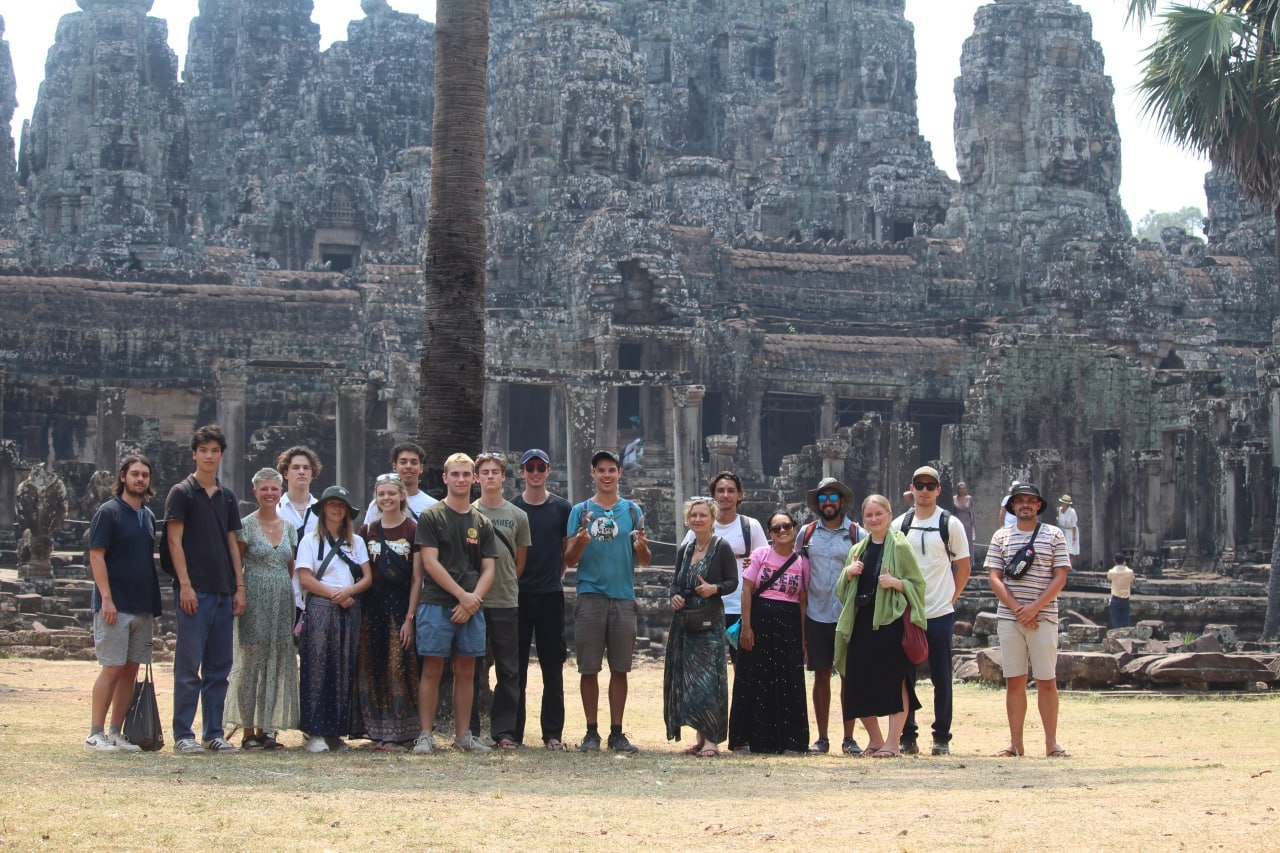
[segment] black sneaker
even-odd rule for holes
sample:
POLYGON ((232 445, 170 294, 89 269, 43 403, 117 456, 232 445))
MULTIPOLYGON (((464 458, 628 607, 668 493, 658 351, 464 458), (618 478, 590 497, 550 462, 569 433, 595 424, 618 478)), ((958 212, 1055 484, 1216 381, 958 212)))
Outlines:
POLYGON ((902 741, 900 744, 900 750, 903 755, 919 755, 919 747, 917 741, 902 741))
POLYGON ((809 754, 825 754, 829 752, 830 746, 829 740, 826 738, 818 738, 808 749, 809 754))
POLYGON ((576 749, 580 752, 586 752, 599 751, 601 748, 601 739, 598 731, 588 731, 576 749))
POLYGON ((639 751, 637 747, 630 743, 625 734, 619 732, 610 734, 607 742, 609 750, 622 753, 635 753, 639 751))
POLYGON ((862 750, 854 738, 850 737, 845 737, 842 743, 842 751, 845 755, 854 756, 861 756, 862 750))
POLYGON ((933 745, 931 754, 934 756, 944 756, 950 754, 949 744, 935 741, 933 745))

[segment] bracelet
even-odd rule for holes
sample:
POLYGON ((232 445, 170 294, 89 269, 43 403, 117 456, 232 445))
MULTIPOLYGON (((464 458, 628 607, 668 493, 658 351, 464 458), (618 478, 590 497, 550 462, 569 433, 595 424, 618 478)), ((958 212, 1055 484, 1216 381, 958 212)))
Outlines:
POLYGON ((415 613, 410 612, 405 615, 404 621, 413 621, 415 618, 415 613))
POLYGON ((242 589, 246 588, 246 585, 242 583, 238 584, 237 583, 237 589, 242 589))

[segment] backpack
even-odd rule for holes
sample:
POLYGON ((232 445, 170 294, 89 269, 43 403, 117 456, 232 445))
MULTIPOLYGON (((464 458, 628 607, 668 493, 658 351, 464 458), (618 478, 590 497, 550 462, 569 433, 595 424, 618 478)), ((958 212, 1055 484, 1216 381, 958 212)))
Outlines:
MULTIPOLYGON (((808 547, 818 524, 818 521, 812 521, 801 527, 800 540, 800 546, 797 550, 805 559, 809 559, 808 547)), ((862 528, 857 523, 853 523, 851 529, 851 534, 852 544, 856 544, 861 539, 864 532, 862 528)))
MULTIPOLYGON (((939 525, 936 529, 942 540, 949 559, 954 560, 954 555, 949 543, 949 527, 951 516, 946 510, 940 509, 939 525)), ((905 535, 913 528, 923 533, 936 528, 926 527, 911 528, 915 517, 915 512, 913 508, 906 513, 898 530, 905 535)), ((924 549, 923 536, 922 536, 922 554, 924 549)))
POLYGON ((297 531, 296 540, 293 549, 293 555, 296 560, 299 546, 305 534, 307 525, 309 518, 314 514, 314 507, 318 505, 318 503, 309 504, 302 517, 301 527, 297 531))

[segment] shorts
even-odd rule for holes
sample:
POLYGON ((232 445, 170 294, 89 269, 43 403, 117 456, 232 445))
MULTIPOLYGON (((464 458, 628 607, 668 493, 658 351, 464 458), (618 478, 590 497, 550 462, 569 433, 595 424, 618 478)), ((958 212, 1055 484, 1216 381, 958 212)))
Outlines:
POLYGON ((834 646, 836 627, 836 623, 817 622, 805 616, 805 646, 807 653, 806 669, 811 672, 816 672, 833 669, 835 656, 834 646))
POLYGON ((1015 620, 999 619, 997 629, 1002 658, 1002 671, 1005 679, 1028 675, 1028 668, 1035 681, 1048 681, 1056 679, 1056 665, 1058 626, 1056 622, 1040 621, 1034 630, 1026 628, 1015 620))
POLYGON ((115 625, 106 624, 101 611, 94 613, 93 630, 95 649, 99 663, 103 666, 122 666, 127 662, 149 664, 152 660, 153 616, 149 613, 132 613, 118 612, 115 625))
POLYGON ((416 612, 416 644, 418 655, 425 657, 447 658, 458 657, 483 657, 486 652, 486 628, 483 610, 479 610, 465 623, 453 623, 450 618, 453 607, 434 604, 420 603, 416 612))
POLYGON ((638 603, 631 599, 613 599, 597 594, 582 594, 577 597, 575 609, 574 640, 579 674, 594 675, 600 673, 606 649, 610 672, 626 673, 632 669, 637 628, 638 603))

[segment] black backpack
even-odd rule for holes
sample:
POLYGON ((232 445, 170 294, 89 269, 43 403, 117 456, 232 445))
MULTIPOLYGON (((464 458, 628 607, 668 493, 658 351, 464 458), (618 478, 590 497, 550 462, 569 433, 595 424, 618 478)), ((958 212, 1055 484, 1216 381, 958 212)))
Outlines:
MULTIPOLYGON (((949 558, 954 560, 954 555, 949 543, 949 527, 951 516, 946 510, 940 509, 941 515, 936 529, 941 538, 949 558)), ((915 512, 913 508, 906 513, 899 528, 900 532, 906 535, 910 529, 915 529, 923 533, 936 528, 924 527, 911 528, 915 517, 915 512)), ((924 547, 922 534, 922 554, 924 547)))

